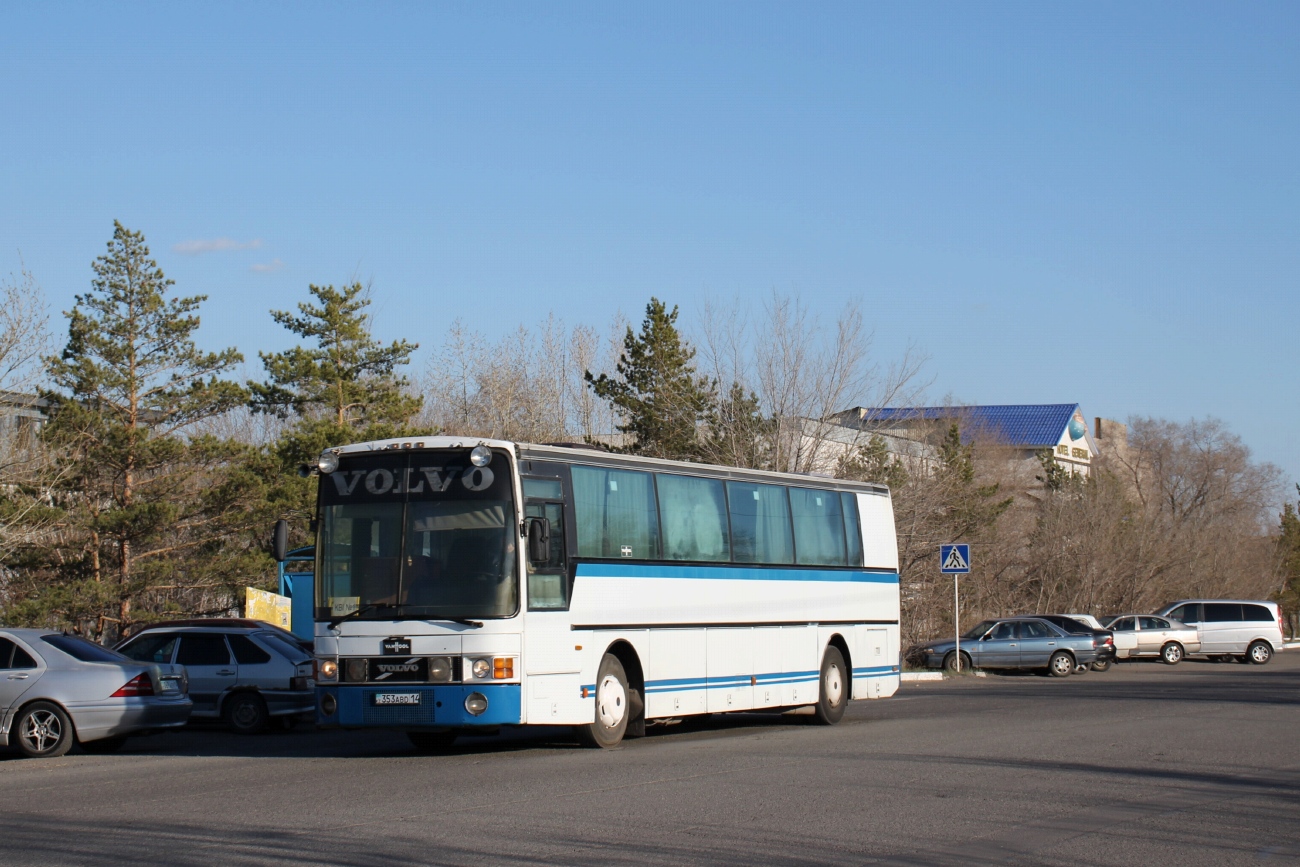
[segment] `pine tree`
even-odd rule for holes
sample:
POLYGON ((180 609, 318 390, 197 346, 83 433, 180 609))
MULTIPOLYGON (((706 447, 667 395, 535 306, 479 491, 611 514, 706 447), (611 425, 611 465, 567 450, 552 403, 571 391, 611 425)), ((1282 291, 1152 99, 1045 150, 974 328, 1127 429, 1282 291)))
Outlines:
POLYGON ((91 292, 78 296, 70 313, 68 342, 60 357, 47 358, 47 371, 57 390, 46 395, 53 407, 44 438, 59 467, 55 501, 64 512, 64 535, 78 550, 54 552, 60 590, 50 587, 51 598, 82 599, 98 612, 95 634, 103 634, 109 621, 124 629, 133 621, 133 602, 165 586, 169 592, 198 580, 193 574, 178 574, 176 559, 231 533, 228 518, 244 510, 230 504, 219 477, 239 449, 206 436, 188 436, 194 425, 240 405, 247 398, 243 388, 221 376, 243 358, 234 348, 212 353, 200 351, 192 339, 200 323, 197 311, 205 296, 168 297, 173 284, 150 257, 143 235, 116 223, 107 252, 95 261, 91 292), (79 580, 96 586, 69 590, 79 580))
POLYGON ((638 336, 628 327, 614 378, 604 373, 597 377, 588 370, 583 377, 597 396, 607 401, 625 421, 617 429, 633 439, 626 451, 659 458, 694 459, 700 455, 699 428, 714 405, 713 388, 708 378, 697 376, 692 362, 695 352, 682 338, 676 327, 678 307, 668 311, 664 303, 652 296, 638 336))
POLYGON ((893 491, 897 491, 907 484, 909 477, 906 467, 891 455, 886 440, 878 434, 873 434, 867 443, 858 446, 844 454, 837 463, 836 476, 840 478, 883 484, 887 486, 893 491))
POLYGON ((734 382, 725 397, 712 403, 705 417, 704 427, 700 442, 700 455, 707 462, 729 466, 756 469, 773 469, 774 439, 777 428, 776 420, 762 414, 760 400, 754 392, 748 391, 738 382, 734 382))
POLYGON ((248 383, 251 394, 250 408, 257 412, 298 419, 275 444, 262 471, 273 478, 269 507, 278 515, 309 515, 315 487, 293 475, 298 464, 314 460, 322 450, 333 445, 421 433, 408 425, 421 408, 423 399, 408 392, 409 381, 396 371, 407 364, 418 345, 400 339, 386 346, 374 340, 366 311, 371 301, 360 282, 342 287, 310 285, 309 290, 319 304, 299 303, 298 314, 272 310, 273 319, 307 343, 279 353, 260 353, 268 380, 248 383))

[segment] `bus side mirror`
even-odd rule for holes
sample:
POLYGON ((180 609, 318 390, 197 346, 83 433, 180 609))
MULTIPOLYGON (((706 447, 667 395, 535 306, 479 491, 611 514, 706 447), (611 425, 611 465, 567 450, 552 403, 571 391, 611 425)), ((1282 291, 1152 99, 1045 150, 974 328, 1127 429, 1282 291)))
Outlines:
POLYGON ((279 519, 275 524, 272 536, 272 551, 274 559, 278 562, 283 563, 287 557, 288 545, 288 528, 286 519, 279 519))
POLYGON ((549 520, 543 517, 528 518, 527 527, 527 548, 529 560, 534 564, 542 564, 548 561, 550 557, 550 525, 549 520))

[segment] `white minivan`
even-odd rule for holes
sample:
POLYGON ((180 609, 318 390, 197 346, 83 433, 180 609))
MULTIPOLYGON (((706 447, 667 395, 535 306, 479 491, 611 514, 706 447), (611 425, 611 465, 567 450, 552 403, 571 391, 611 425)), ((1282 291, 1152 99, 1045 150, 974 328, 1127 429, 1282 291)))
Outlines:
POLYGON ((1181 600, 1160 609, 1156 614, 1178 620, 1197 629, 1201 644, 1199 653, 1210 656, 1234 656, 1259 665, 1269 662, 1273 654, 1283 649, 1282 621, 1279 606, 1273 602, 1250 600, 1205 600, 1181 600))

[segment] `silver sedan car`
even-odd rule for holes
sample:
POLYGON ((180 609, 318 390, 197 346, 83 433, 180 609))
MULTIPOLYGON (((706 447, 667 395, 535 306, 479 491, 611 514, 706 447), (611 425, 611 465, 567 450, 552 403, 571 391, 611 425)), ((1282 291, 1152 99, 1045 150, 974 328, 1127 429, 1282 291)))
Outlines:
POLYGON ((36 629, 0 629, 0 740, 28 757, 52 757, 64 755, 77 742, 88 752, 109 752, 119 748, 129 734, 184 726, 193 707, 187 693, 187 676, 182 666, 141 664, 86 639, 53 631, 36 629))
POLYGON ((1156 657, 1171 665, 1178 664, 1188 653, 1198 653, 1201 647, 1197 629, 1170 618, 1153 615, 1128 614, 1116 616, 1108 620, 1106 628, 1113 633, 1117 659, 1129 659, 1143 657, 1156 657))

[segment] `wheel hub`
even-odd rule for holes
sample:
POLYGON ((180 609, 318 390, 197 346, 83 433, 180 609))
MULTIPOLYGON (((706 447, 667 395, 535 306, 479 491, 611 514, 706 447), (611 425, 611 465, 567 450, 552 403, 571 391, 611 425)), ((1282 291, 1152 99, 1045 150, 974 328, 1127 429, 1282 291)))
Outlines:
POLYGON ((839 667, 831 664, 828 668, 825 680, 825 687, 827 699, 831 706, 838 706, 843 699, 844 689, 843 679, 839 667))
POLYGON ((607 728, 616 728, 622 721, 626 713, 627 698, 625 689, 617 677, 607 674, 597 687, 597 709, 598 717, 602 725, 607 728))

